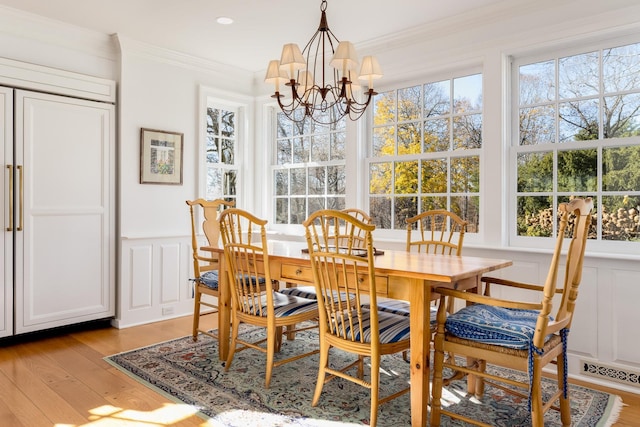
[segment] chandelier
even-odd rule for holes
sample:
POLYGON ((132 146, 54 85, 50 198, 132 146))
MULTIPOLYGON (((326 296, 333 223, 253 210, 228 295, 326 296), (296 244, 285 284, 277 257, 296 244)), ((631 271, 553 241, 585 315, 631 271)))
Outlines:
POLYGON ((269 63, 264 82, 275 85, 275 93, 271 96, 276 99, 280 108, 287 118, 295 122, 301 122, 308 119, 320 124, 335 124, 345 116, 354 121, 363 115, 373 96, 377 94, 373 88, 373 80, 383 76, 377 59, 373 56, 364 57, 358 74, 359 61, 353 44, 348 41, 340 42, 329 28, 326 16, 327 1, 323 0, 320 7, 321 15, 319 27, 302 51, 295 42, 283 45, 280 61, 272 59, 269 63), (282 88, 286 92, 290 92, 290 99, 280 92, 281 83, 290 88, 282 88), (368 87, 364 92, 358 80, 367 81, 368 87))

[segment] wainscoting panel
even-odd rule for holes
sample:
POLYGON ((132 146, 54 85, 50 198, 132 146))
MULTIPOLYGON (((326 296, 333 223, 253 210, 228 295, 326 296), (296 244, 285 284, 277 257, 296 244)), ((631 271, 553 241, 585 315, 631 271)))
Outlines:
POLYGON ((160 264, 161 276, 160 282, 161 282, 160 304, 177 303, 180 298, 180 289, 181 285, 180 274, 180 244, 164 244, 160 246, 160 256, 161 260, 160 264))
POLYGON ((634 364, 637 370, 640 370, 640 340, 637 339, 640 313, 640 275, 637 271, 613 269, 611 274, 612 280, 611 286, 613 291, 612 309, 613 317, 613 321, 611 337, 614 339, 613 346, 615 350, 611 360, 616 363, 630 364, 634 364))
POLYGON ((130 248, 129 252, 131 261, 130 275, 131 283, 136 285, 129 287, 129 292, 130 298, 128 302, 127 308, 133 310, 152 307, 152 248, 149 244, 145 246, 135 246, 130 248))

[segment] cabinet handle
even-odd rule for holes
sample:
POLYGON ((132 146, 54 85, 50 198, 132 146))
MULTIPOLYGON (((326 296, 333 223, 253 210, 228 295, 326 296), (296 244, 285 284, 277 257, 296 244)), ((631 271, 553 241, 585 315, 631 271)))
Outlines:
POLYGON ((22 231, 23 229, 23 221, 24 217, 23 210, 24 203, 23 202, 24 188, 23 181, 23 169, 22 165, 17 165, 16 168, 18 169, 19 173, 20 184, 19 199, 19 206, 20 210, 19 225, 17 229, 17 231, 22 231))
POLYGON ((6 165, 6 167, 9 171, 9 189, 8 193, 9 201, 9 224, 5 231, 13 231, 13 165, 6 165))

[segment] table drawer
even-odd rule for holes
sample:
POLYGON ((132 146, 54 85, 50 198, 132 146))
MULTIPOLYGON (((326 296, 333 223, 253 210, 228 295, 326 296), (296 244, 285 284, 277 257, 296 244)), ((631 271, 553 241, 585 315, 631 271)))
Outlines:
MULTIPOLYGON (((376 290, 376 294, 386 296, 388 293, 388 278, 385 276, 381 276, 375 275, 376 290)), ((369 285, 369 281, 366 275, 362 275, 358 274, 358 281, 360 281, 361 290, 368 293, 370 290, 369 285)))
POLYGON ((314 281, 312 268, 309 266, 282 265, 280 274, 282 279, 287 280, 291 280, 297 282, 309 283, 313 284, 314 281))

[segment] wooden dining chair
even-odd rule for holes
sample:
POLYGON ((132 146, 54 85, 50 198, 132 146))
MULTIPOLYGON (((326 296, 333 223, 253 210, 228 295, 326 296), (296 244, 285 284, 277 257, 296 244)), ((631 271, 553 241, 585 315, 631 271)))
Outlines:
MULTIPOLYGON (((287 287, 281 290, 285 294, 297 296, 310 299, 317 299, 316 290, 315 286, 304 285, 300 286, 294 283, 289 283, 289 282, 284 285, 287 287)), ((342 210, 342 211, 367 224, 372 224, 373 222, 372 218, 363 210, 355 208, 347 208, 342 210)), ((328 243, 340 246, 350 237, 341 235, 337 235, 335 236, 331 236, 331 242, 328 243)), ((364 231, 360 231, 363 235, 356 235, 352 236, 355 245, 358 246, 364 247, 365 243, 364 235, 364 231)))
POLYGON ((209 201, 201 198, 193 201, 186 200, 186 203, 189 207, 191 222, 191 240, 194 276, 192 280, 194 284, 194 310, 192 326, 192 335, 195 342, 198 338, 199 333, 207 335, 217 340, 219 336, 210 329, 200 326, 201 320, 206 316, 218 313, 219 283, 219 259, 217 254, 200 250, 201 246, 198 241, 198 231, 202 232, 206 238, 207 246, 218 248, 220 233, 218 218, 219 213, 223 208, 234 206, 233 202, 218 199, 209 201), (199 229, 196 225, 196 217, 201 215, 203 220, 199 229), (202 299, 205 294, 216 299, 206 298, 202 299))
POLYGON ((232 328, 230 350, 226 361, 225 372, 230 369, 235 353, 248 349, 258 350, 266 354, 265 388, 269 388, 273 368, 319 352, 316 349, 287 358, 276 359, 275 355, 280 349, 282 341, 283 327, 301 324, 297 331, 318 327, 315 321, 312 325, 303 323, 318 318, 318 301, 283 294, 275 290, 269 266, 269 257, 265 225, 267 221, 258 218, 246 211, 233 207, 222 212, 219 219, 225 259, 225 267, 231 292, 232 306, 232 328), (241 322, 265 328, 267 337, 254 343, 241 339, 239 332, 241 322))
POLYGON ((563 426, 571 426, 571 412, 568 392, 566 346, 580 284, 586 242, 591 222, 592 200, 576 198, 568 203, 560 203, 559 208, 561 215, 552 261, 544 285, 527 284, 514 281, 487 277, 482 278, 484 294, 478 294, 436 287, 435 292, 440 293, 441 303, 438 312, 435 339, 433 394, 431 413, 431 426, 440 426, 442 414, 479 425, 486 425, 457 414, 452 410, 455 401, 447 402, 446 410, 443 401, 443 369, 450 368, 466 374, 469 393, 481 397, 484 391, 485 384, 494 384, 504 391, 523 397, 530 407, 532 427, 544 426, 544 415, 558 399, 563 426), (502 286, 534 293, 539 302, 534 303, 494 298, 490 295, 493 286, 502 286), (557 390, 543 402, 542 387, 542 369, 550 363, 557 363, 557 390), (487 373, 485 369, 487 364, 519 370, 528 373, 526 381, 520 381, 487 373), (565 232, 570 215, 572 220, 571 237, 565 260, 564 282, 561 287, 556 285, 563 243, 566 238, 565 232), (446 298, 460 299, 471 304, 447 316, 442 302, 446 298), (454 361, 444 359, 445 351, 467 358, 466 366, 456 365, 454 361), (556 302, 558 308, 552 316, 552 307, 556 302), (511 386, 496 385, 499 381, 511 386))
POLYGON ((311 406, 317 406, 325 383, 335 378, 342 378, 368 388, 371 394, 370 425, 375 427, 377 420, 378 405, 408 392, 407 388, 391 395, 380 398, 379 393, 381 355, 406 351, 410 345, 409 337, 410 331, 409 318, 385 312, 362 308, 362 302, 367 298, 371 300, 372 307, 376 307, 376 282, 374 268, 374 254, 372 232, 376 225, 366 223, 347 213, 334 210, 321 210, 314 213, 303 223, 312 266, 319 307, 320 357, 318 377, 311 406), (357 359, 346 367, 332 367, 329 362, 329 352, 332 347, 356 355, 357 359), (371 372, 370 381, 364 379, 364 357, 370 357, 371 372), (340 294, 353 294, 355 299, 354 304, 341 298, 340 294), (346 372, 357 365, 356 377, 346 372), (338 237, 342 245, 334 244, 338 237), (362 243, 359 236, 365 238, 362 243))

